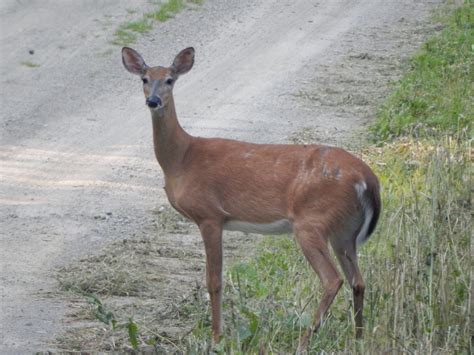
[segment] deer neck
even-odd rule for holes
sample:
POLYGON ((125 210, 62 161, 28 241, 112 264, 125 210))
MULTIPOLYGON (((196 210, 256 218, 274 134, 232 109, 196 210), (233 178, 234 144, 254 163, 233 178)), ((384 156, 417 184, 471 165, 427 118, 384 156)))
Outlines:
POLYGON ((171 97, 170 101, 162 110, 152 111, 153 135, 154 149, 156 157, 166 176, 167 175, 177 171, 181 164, 184 156, 192 138, 180 125, 178 121, 173 98, 171 97))

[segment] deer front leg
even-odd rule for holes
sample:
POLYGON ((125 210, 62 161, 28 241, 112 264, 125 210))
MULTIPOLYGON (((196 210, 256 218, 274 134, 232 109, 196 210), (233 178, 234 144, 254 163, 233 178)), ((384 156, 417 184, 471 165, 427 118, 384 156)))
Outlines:
POLYGON ((206 275, 207 285, 211 303, 212 326, 213 342, 218 343, 222 333, 221 306, 222 308, 222 243, 222 225, 218 222, 210 220, 207 220, 199 224, 200 231, 204 242, 206 255, 206 275))

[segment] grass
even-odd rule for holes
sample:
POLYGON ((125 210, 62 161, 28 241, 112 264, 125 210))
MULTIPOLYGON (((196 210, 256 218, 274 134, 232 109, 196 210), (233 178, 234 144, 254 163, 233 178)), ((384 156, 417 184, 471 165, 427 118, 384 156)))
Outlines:
POLYGON ((474 89, 473 81, 474 75, 474 6, 469 1, 464 6, 455 10, 441 35, 426 42, 420 53, 411 60, 411 69, 380 111, 379 119, 372 128, 376 140, 382 140, 408 134, 418 136, 435 135, 441 132, 452 133, 457 132, 460 128, 471 124, 474 116, 474 109, 473 105, 474 89))
POLYGON ((28 60, 24 60, 26 61, 21 61, 20 64, 29 68, 35 68, 40 67, 40 65, 28 60))
MULTIPOLYGON (((187 7, 189 3, 200 5, 205 1, 203 0, 168 0, 167 2, 158 4, 159 3, 151 3, 154 5, 159 5, 160 7, 157 11, 153 11, 145 13, 140 20, 125 23, 119 26, 114 35, 115 37, 111 44, 122 46, 126 46, 136 42, 139 34, 147 33, 151 31, 155 21, 164 22, 170 19, 177 13, 181 11, 187 7)), ((129 14, 133 14, 132 10, 127 10, 129 14)))
POLYGON ((145 17, 161 22, 164 22, 171 18, 174 14, 179 12, 185 8, 185 0, 169 0, 167 3, 163 4, 159 10, 155 12, 152 12, 145 14, 145 17))
POLYGON ((155 351, 159 349, 163 352, 176 350, 177 333, 191 328, 194 321, 192 317, 196 311, 205 307, 204 290, 198 286, 194 288, 193 280, 198 280, 202 273, 204 260, 201 247, 183 246, 183 240, 187 241, 192 225, 169 206, 152 211, 143 229, 137 230, 131 238, 117 241, 109 245, 99 253, 85 257, 58 270, 57 277, 61 291, 75 305, 67 317, 78 325, 70 328, 57 339, 56 347, 65 351, 87 351, 93 353, 114 351, 127 352, 136 346, 138 340, 141 352, 151 347, 155 351), (183 277, 189 278, 190 282, 183 281, 183 277))
MULTIPOLYGON (((359 258, 367 285, 364 315, 366 340, 355 343, 351 310, 352 294, 347 284, 339 293, 324 324, 311 343, 310 353, 385 353, 468 353, 470 344, 469 315, 470 311, 471 257, 470 247, 471 231, 471 121, 474 116, 472 108, 473 9, 467 2, 451 14, 441 35, 428 41, 420 53, 413 58, 410 70, 381 109, 377 121, 372 129, 375 143, 359 152, 374 169, 382 184, 383 212, 376 233, 360 251, 359 258)), ((225 337, 213 350, 218 353, 257 353, 262 349, 272 353, 291 353, 296 349, 299 337, 308 325, 321 294, 321 286, 292 238, 269 236, 258 246, 255 256, 233 265, 227 273, 224 300, 225 337)), ((191 335, 184 339, 183 344, 187 353, 200 353, 210 350, 210 321, 208 313, 198 312, 198 321, 191 335)))
POLYGON ((137 40, 139 34, 148 33, 153 27, 151 23, 145 19, 136 21, 125 23, 119 26, 115 33, 115 38, 112 44, 121 45, 127 45, 133 43, 137 40))
POLYGON ((143 19, 138 21, 132 22, 130 22, 126 24, 121 27, 125 30, 132 31, 136 33, 145 33, 149 32, 152 28, 152 25, 148 22, 143 19))

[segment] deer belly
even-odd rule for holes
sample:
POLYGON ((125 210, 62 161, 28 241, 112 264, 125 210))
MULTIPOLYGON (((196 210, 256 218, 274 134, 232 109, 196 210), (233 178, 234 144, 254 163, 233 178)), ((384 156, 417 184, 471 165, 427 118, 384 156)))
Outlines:
POLYGON ((269 223, 254 223, 235 220, 231 220, 226 222, 223 227, 225 230, 234 231, 239 231, 248 233, 269 234, 286 234, 292 232, 292 225, 290 221, 286 219, 282 219, 269 223))

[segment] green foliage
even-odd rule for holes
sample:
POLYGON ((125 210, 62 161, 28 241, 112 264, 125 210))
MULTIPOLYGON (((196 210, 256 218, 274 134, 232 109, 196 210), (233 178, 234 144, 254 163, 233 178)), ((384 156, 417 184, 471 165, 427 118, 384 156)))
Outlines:
POLYGON ((410 70, 402 80, 400 85, 382 108, 379 114, 379 119, 372 128, 376 140, 382 140, 408 134, 415 134, 419 136, 434 135, 440 132, 453 133, 463 129, 470 129, 474 115, 473 101, 474 93, 474 6, 467 4, 456 9, 450 18, 441 34, 425 43, 421 52, 412 59, 410 70))
POLYGON ((114 315, 110 310, 109 312, 98 297, 90 293, 80 292, 80 294, 94 307, 93 312, 96 319, 109 326, 115 331, 117 325, 117 321, 114 315))
POLYGON ((117 45, 122 46, 126 46, 133 43, 137 40, 137 36, 136 34, 132 32, 119 27, 115 33, 115 39, 111 43, 117 45))
POLYGON ((366 278, 370 287, 367 294, 368 318, 368 330, 380 335, 375 343, 378 349, 392 346, 420 352, 460 352, 467 349, 469 328, 468 319, 470 276, 470 216, 469 183, 470 173, 469 159, 470 143, 465 134, 454 137, 446 137, 435 140, 415 140, 411 138, 402 139, 378 149, 371 147, 368 156, 384 188, 383 193, 384 209, 376 236, 364 251, 363 269, 371 271, 366 278))
POLYGON ((169 0, 167 3, 163 4, 159 10, 159 11, 148 13, 145 16, 148 18, 150 18, 160 22, 164 22, 169 19, 176 13, 180 11, 185 8, 185 1, 183 0, 169 0))
MULTIPOLYGON (((150 32, 153 27, 153 21, 164 22, 170 19, 177 13, 186 8, 188 3, 200 5, 205 1, 203 0, 169 0, 163 4, 159 3, 152 3, 161 7, 156 11, 152 11, 144 14, 142 19, 132 22, 125 23, 119 26, 115 33, 115 37, 111 44, 122 46, 126 46, 135 42, 138 38, 137 34, 142 34, 150 32)), ((135 11, 127 10, 132 15, 135 11)))
POLYGON ((137 33, 141 33, 140 34, 149 32, 152 28, 151 23, 145 19, 143 19, 138 21, 126 23, 119 26, 119 27, 115 33, 115 38, 112 44, 121 45, 127 45, 136 41, 137 37, 137 33))
POLYGON ((128 333, 129 337, 129 341, 133 348, 136 349, 138 348, 139 344, 138 337, 139 333, 137 324, 135 323, 134 322, 132 318, 130 318, 128 323, 127 324, 128 333))
POLYGON ((143 19, 138 21, 128 23, 122 26, 125 30, 129 30, 138 33, 146 33, 148 32, 152 29, 152 25, 147 21, 143 19))
POLYGON ((128 334, 128 340, 133 349, 138 349, 139 345, 139 327, 134 321, 132 317, 125 321, 120 322, 112 311, 108 310, 101 300, 95 295, 91 293, 85 292, 79 289, 70 289, 70 291, 82 296, 92 307, 92 311, 94 318, 108 326, 112 337, 119 331, 126 330, 128 334))

